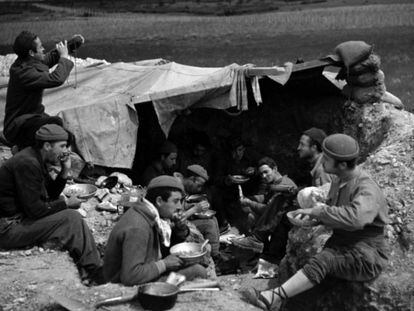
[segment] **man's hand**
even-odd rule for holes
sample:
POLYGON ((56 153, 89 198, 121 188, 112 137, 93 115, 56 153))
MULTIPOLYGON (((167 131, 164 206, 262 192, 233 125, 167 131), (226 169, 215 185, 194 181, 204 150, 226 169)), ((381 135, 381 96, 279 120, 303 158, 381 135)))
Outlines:
POLYGON ((79 199, 74 195, 72 196, 71 196, 66 200, 66 204, 68 208, 73 209, 78 209, 80 206, 82 202, 83 201, 79 199))
POLYGON ((69 54, 67 45, 67 41, 65 40, 62 42, 58 42, 60 43, 56 44, 56 49, 60 57, 64 58, 68 58, 69 56, 69 54))
POLYGON ((174 226, 178 229, 184 229, 186 226, 187 228, 186 219, 185 213, 180 212, 173 214, 173 218, 172 220, 174 224, 174 226))
POLYGON ((240 202, 242 206, 250 206, 252 202, 253 201, 248 198, 244 197, 242 197, 241 199, 240 197, 240 202))
POLYGON ((66 152, 59 157, 61 164, 62 169, 61 173, 61 177, 65 179, 68 179, 70 174, 71 164, 70 152, 66 152))
POLYGON ((183 260, 178 257, 174 255, 169 255, 163 259, 164 262, 166 266, 167 271, 171 271, 178 270, 183 264, 183 260))
POLYGON ((210 205, 208 201, 205 200, 197 203, 196 204, 197 208, 197 212, 199 213, 207 210, 210 208, 210 205))

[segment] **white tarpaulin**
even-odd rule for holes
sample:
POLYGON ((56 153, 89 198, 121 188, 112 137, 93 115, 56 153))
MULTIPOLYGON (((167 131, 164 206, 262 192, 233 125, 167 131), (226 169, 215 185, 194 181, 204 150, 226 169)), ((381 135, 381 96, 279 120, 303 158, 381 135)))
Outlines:
MULTIPOLYGON (((136 104, 152 101, 162 129, 167 136, 177 114, 181 111, 190 108, 206 107, 220 109, 225 109, 236 106, 241 110, 247 110, 247 95, 245 82, 244 71, 247 67, 234 64, 225 67, 213 68, 186 66, 172 62, 159 65, 153 65, 147 61, 145 66, 142 62, 134 63, 118 63, 73 69, 67 83, 57 88, 45 90, 43 102, 49 115, 58 115, 62 117, 68 129, 74 133, 80 153, 86 161, 99 165, 112 167, 131 168, 135 154, 137 139, 138 120, 134 106, 136 104), (75 86, 75 72, 77 81, 75 86)), ((4 117, 5 96, 7 88, 3 86, 0 90, 0 116, 1 128, 4 117)), ((8 80, 2 80, 0 84, 5 84, 8 80)))

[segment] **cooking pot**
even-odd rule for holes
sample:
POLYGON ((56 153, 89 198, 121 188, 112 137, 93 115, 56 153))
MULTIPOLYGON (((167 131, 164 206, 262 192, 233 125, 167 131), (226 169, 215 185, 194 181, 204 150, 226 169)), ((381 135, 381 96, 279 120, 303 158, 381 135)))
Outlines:
POLYGON ((145 284, 139 286, 136 294, 125 296, 110 298, 96 303, 95 308, 98 308, 102 306, 111 305, 128 302, 131 303, 137 300, 145 310, 161 311, 171 309, 176 303, 178 293, 193 291, 213 291, 220 290, 216 281, 207 281, 203 282, 190 284, 181 288, 175 285, 164 282, 153 282, 145 284))

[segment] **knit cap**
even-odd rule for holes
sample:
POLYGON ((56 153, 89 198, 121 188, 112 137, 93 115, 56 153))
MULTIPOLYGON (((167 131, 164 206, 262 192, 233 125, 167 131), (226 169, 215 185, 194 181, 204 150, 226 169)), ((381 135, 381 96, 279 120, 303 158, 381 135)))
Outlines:
POLYGON ((68 137, 68 132, 65 130, 60 126, 56 124, 47 124, 42 126, 36 131, 35 135, 35 139, 41 141, 67 141, 69 136, 68 137))
POLYGON ((176 145, 169 141, 165 141, 161 146, 159 150, 159 153, 162 154, 166 154, 177 153, 178 151, 176 145))
POLYGON ((322 130, 318 128, 313 127, 303 132, 303 134, 309 137, 313 140, 317 142, 321 145, 322 145, 323 140, 327 137, 326 133, 322 130))
POLYGON ((343 134, 334 134, 329 136, 323 141, 322 146, 323 152, 328 156, 336 160, 341 161, 349 161, 355 159, 359 156, 359 146, 357 141, 353 138, 347 135, 343 134))

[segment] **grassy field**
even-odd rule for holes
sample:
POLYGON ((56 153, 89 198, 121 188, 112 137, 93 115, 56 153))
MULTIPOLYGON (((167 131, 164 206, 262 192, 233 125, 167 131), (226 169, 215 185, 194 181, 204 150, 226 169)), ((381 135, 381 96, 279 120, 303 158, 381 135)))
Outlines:
POLYGON ((411 82, 414 77, 414 4, 399 4, 395 5, 377 5, 338 7, 324 9, 318 8, 304 11, 282 12, 274 12, 225 17, 211 16, 123 14, 110 14, 88 18, 70 17, 62 17, 52 20, 31 20, 8 22, 0 22, 0 54, 10 53, 13 40, 22 29, 29 29, 37 33, 50 48, 51 42, 70 37, 74 33, 83 33, 88 42, 80 51, 80 57, 104 58, 110 61, 129 61, 160 57, 191 65, 202 66, 222 66, 232 63, 253 63, 259 66, 279 65, 286 61, 293 61, 297 58, 311 60, 331 53, 338 43, 348 40, 363 40, 375 45, 375 50, 381 57, 388 90, 400 97, 410 109, 414 110, 414 86, 411 82))

